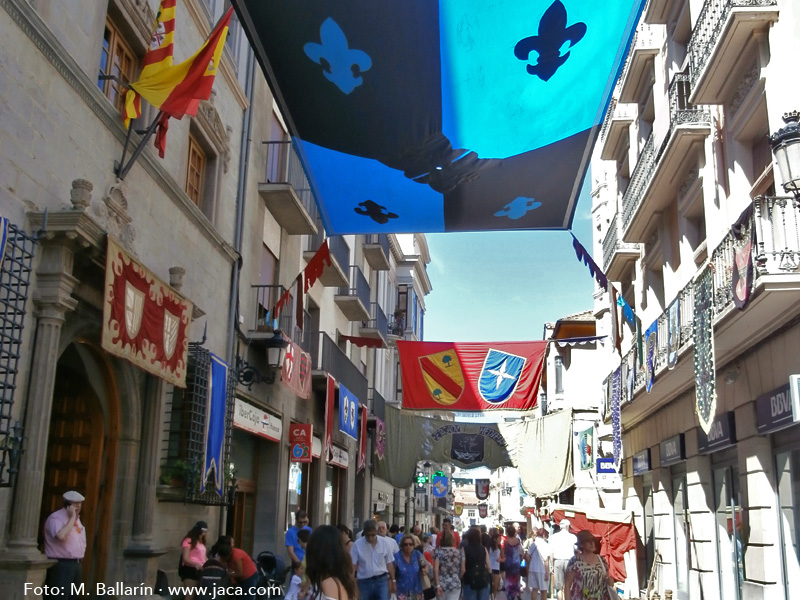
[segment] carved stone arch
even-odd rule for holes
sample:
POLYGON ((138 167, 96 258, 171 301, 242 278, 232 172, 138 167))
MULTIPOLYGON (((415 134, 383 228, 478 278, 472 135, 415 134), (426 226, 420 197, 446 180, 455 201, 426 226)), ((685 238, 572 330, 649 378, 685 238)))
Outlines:
POLYGON ((196 116, 197 125, 201 128, 208 141, 212 144, 218 156, 222 158, 223 164, 223 172, 227 174, 230 160, 230 145, 232 130, 230 126, 225 126, 218 112, 213 103, 216 94, 212 91, 210 100, 200 102, 196 116))

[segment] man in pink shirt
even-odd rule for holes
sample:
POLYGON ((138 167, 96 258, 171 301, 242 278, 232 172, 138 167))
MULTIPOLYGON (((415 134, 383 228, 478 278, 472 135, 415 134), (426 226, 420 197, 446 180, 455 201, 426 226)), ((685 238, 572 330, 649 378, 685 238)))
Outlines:
POLYGON ((47 570, 46 585, 61 588, 60 598, 72 599, 72 584, 79 585, 81 581, 81 562, 84 556, 86 547, 86 531, 80 520, 80 513, 85 497, 76 491, 68 491, 63 494, 64 507, 52 513, 47 519, 44 526, 45 550, 47 557, 58 561, 47 570))

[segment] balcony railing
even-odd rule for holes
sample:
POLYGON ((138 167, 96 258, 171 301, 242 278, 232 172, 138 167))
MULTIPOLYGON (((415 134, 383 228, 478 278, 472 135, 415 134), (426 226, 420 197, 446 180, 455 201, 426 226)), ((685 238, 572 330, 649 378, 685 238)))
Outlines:
POLYGON ((655 161, 654 140, 652 131, 643 147, 631 177, 628 187, 625 192, 622 199, 623 218, 623 231, 628 227, 641 201, 644 191, 652 176, 655 161))
POLYGON ((369 413, 385 421, 385 408, 386 402, 383 396, 374 388, 369 388, 368 392, 369 406, 369 413))
POLYGON ((607 110, 601 129, 600 136, 601 143, 604 141, 610 125, 611 121, 613 118, 615 109, 617 105, 617 98, 612 98, 607 110))
MULTIPOLYGON (((256 308, 254 320, 253 330, 257 332, 272 332, 274 329, 274 316, 271 312, 281 295, 285 292, 286 288, 280 285, 252 285, 256 298, 256 308)), ((285 332, 291 332, 294 325, 294 312, 295 306, 293 300, 290 300, 287 306, 285 306, 281 312, 278 322, 278 328, 285 332)))
POLYGON ((690 56, 691 77, 693 84, 697 82, 708 63, 715 45, 720 37, 727 18, 732 9, 739 8, 777 6, 777 0, 706 0, 701 10, 690 38, 688 46, 688 52, 690 56))
MULTIPOLYGON (((754 215, 750 222, 744 225, 743 235, 749 235, 749 228, 755 228, 755 245, 751 250, 755 268, 755 288, 758 284, 758 279, 764 275, 800 274, 800 205, 793 198, 773 198, 757 197, 754 201, 754 215)), ((713 269, 714 301, 711 318, 715 319, 729 310, 733 304, 732 276, 735 264, 734 236, 729 232, 712 253, 710 262, 713 269)), ((693 343, 692 331, 694 314, 693 284, 689 283, 678 294, 680 318, 679 352, 693 343)), ((668 314, 667 309, 658 316, 658 342, 654 369, 658 371, 667 364, 668 344, 667 326, 668 314)), ((645 386, 645 369, 637 369, 635 381, 635 393, 645 386)), ((623 364, 635 350, 633 346, 622 359, 623 364)), ((623 385, 622 400, 628 400, 626 386, 623 385)))
POLYGON ((350 264, 350 249, 346 242, 342 236, 333 236, 328 239, 330 255, 334 258, 341 268, 342 270, 346 272, 347 268, 350 264))
POLYGON ((401 314, 393 317, 387 324, 388 333, 389 335, 401 338, 405 337, 405 333, 406 321, 405 314, 401 314))
POLYGON ((377 302, 372 302, 370 305, 370 319, 367 321, 366 328, 377 330, 385 341, 388 330, 388 321, 385 313, 377 302))
MULTIPOLYGON (((691 86, 690 75, 686 73, 679 73, 674 75, 669 87, 668 92, 670 111, 670 134, 675 126, 687 123, 711 122, 711 117, 710 112, 703 107, 692 104, 689 100, 691 93, 691 86)), ((669 139, 669 134, 664 143, 669 139)))
POLYGON ((602 244, 603 250, 603 260, 604 270, 607 272, 615 254, 620 250, 639 251, 636 244, 627 243, 622 241, 620 229, 620 218, 619 213, 616 213, 609 224, 609 228, 602 244))
POLYGON ((317 219, 318 213, 314 194, 304 167, 299 155, 293 145, 292 141, 267 141, 263 143, 267 152, 266 168, 263 183, 282 184, 289 184, 294 190, 301 202, 313 221, 317 219))
POLYGON ((326 332, 308 332, 304 335, 308 341, 309 352, 312 360, 313 370, 318 371, 323 371, 330 374, 350 391, 362 402, 366 402, 368 397, 368 384, 367 379, 358 368, 336 344, 326 332))
POLYGON ((349 286, 338 287, 337 296, 344 296, 357 297, 367 310, 370 306, 370 286, 361 269, 356 265, 350 265, 350 269, 349 286))

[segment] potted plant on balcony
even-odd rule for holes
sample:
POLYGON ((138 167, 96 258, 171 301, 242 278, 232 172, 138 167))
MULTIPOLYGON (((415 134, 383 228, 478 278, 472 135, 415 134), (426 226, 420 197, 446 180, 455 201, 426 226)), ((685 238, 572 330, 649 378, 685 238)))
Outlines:
POLYGON ((405 309, 400 308, 396 308, 393 313, 394 319, 393 323, 391 325, 391 334, 397 336, 402 336, 405 328, 405 309))
POLYGON ((161 480, 162 484, 168 485, 171 487, 183 487, 186 479, 190 472, 190 465, 184 460, 180 459, 176 459, 167 462, 162 468, 161 480))

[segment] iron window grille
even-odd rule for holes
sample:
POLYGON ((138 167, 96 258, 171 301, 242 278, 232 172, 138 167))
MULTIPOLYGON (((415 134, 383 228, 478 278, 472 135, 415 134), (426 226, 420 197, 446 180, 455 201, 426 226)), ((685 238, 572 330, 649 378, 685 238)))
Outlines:
POLYGON ((185 388, 173 387, 167 411, 165 443, 161 468, 161 482, 183 488, 183 502, 207 505, 228 505, 231 495, 230 488, 235 485, 234 474, 230 470, 231 432, 234 410, 234 396, 235 376, 234 369, 229 366, 226 387, 225 436, 222 463, 222 495, 217 493, 212 475, 206 482, 205 491, 201 492, 201 475, 204 469, 206 421, 211 367, 210 352, 198 343, 189 343, 189 360, 185 388))
POLYGON ((8 227, 5 254, 0 270, 0 483, 0 487, 10 487, 14 483, 22 450, 22 424, 12 417, 21 346, 35 245, 37 236, 29 236, 9 222, 8 227))

